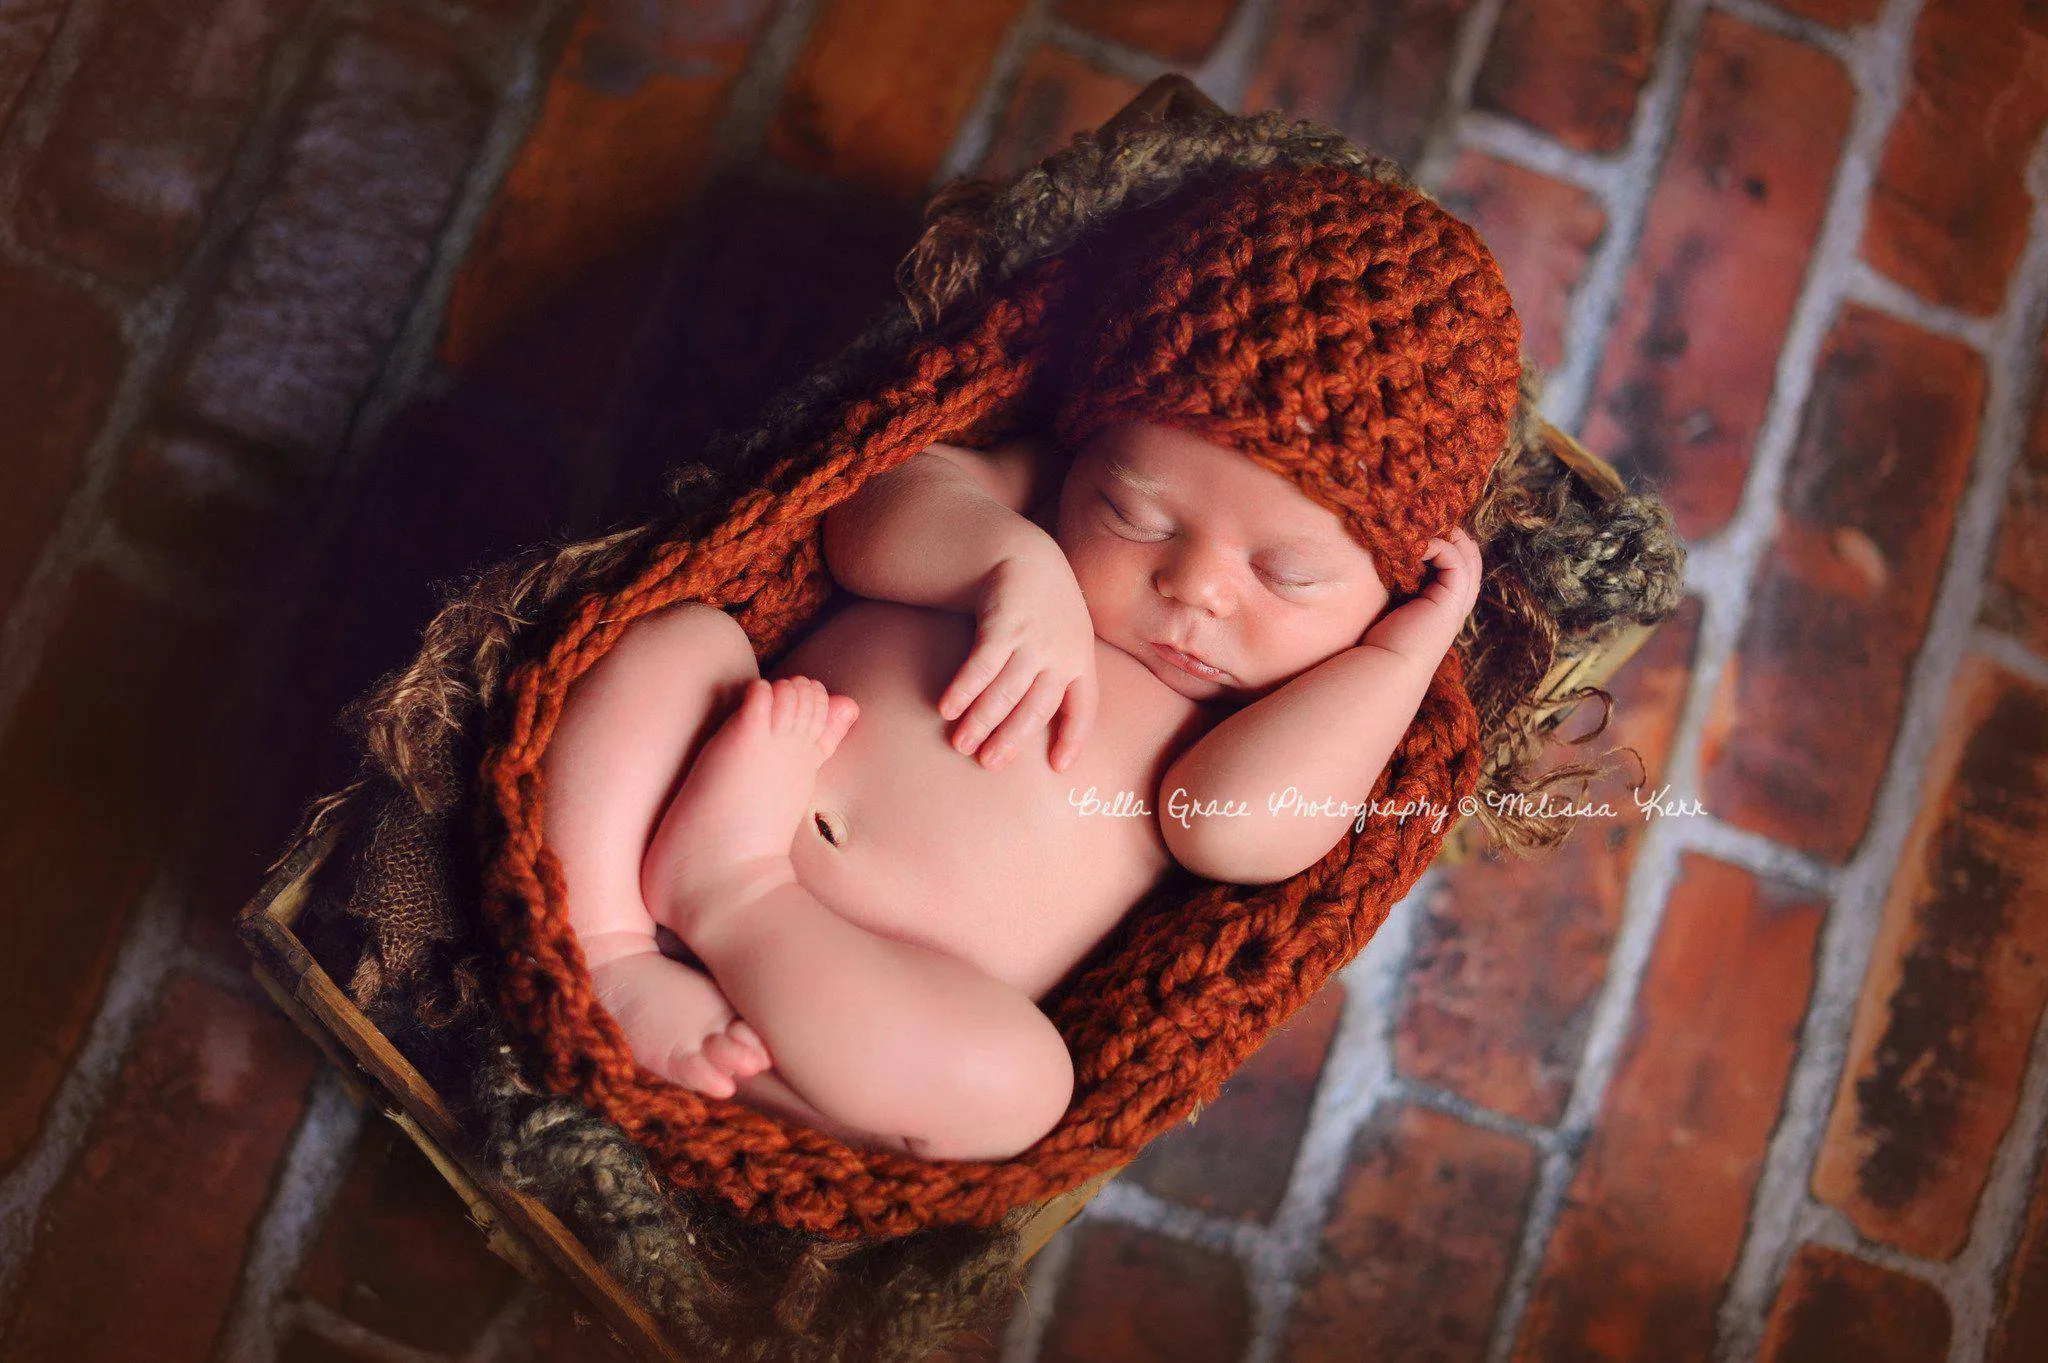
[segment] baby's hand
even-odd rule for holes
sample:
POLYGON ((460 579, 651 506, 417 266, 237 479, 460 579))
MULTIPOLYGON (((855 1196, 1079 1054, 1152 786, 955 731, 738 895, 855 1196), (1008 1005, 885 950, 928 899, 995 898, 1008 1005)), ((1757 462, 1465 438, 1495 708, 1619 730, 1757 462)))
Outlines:
POLYGON ((1483 570, 1478 545, 1463 528, 1453 527, 1446 538, 1432 538, 1425 552, 1425 564, 1436 567, 1417 596, 1381 618, 1366 633, 1360 643, 1382 647, 1433 669, 1448 651, 1477 600, 1483 570))
POLYGON ((939 700, 939 713, 948 721, 966 712, 951 741, 961 753, 978 756, 988 770, 1000 768, 1021 750, 1026 739, 1058 714, 1062 724, 1050 759, 1054 769, 1064 771, 1075 758, 1092 725, 1097 699, 1093 624, 1077 581, 1061 555, 1008 558, 990 571, 977 607, 977 644, 939 700))

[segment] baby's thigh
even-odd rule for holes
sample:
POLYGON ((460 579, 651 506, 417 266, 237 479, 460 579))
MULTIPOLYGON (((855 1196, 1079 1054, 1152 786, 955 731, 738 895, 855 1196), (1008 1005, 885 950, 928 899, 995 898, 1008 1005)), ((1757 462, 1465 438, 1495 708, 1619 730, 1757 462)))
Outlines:
POLYGON ((614 646, 569 688, 560 719, 541 763, 543 836, 562 866, 572 927, 582 936, 619 931, 654 932, 640 892, 640 864, 662 810, 705 739, 734 709, 759 670, 749 639, 735 620, 718 608, 691 601, 666 609, 630 625, 614 646))

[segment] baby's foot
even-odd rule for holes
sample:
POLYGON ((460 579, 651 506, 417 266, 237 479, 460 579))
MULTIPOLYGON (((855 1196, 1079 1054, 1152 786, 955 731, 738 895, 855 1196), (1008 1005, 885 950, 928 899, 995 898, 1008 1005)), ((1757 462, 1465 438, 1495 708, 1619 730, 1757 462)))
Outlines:
POLYGON ((737 1015, 711 977, 650 950, 593 965, 590 969, 598 1000, 620 1025, 636 1061, 671 1081, 712 1097, 731 1098, 737 1091, 736 1081, 768 1070, 773 1063, 759 1034, 737 1015))
POLYGON ((831 695, 822 683, 805 676, 752 682, 739 707, 705 743, 664 814, 643 864, 643 895, 652 913, 688 940, 687 913, 693 905, 728 892, 736 880, 778 861, 786 864, 792 842, 812 796, 818 768, 830 757, 856 718, 859 706, 849 697, 831 695))

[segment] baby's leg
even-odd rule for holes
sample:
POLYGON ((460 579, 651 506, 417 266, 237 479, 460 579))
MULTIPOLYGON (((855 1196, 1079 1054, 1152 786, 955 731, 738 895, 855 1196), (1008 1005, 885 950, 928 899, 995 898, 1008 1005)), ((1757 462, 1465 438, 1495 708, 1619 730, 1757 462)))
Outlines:
MULTIPOLYGON (((1025 993, 950 955, 867 931, 830 910, 795 879, 787 850, 818 767, 836 744, 845 716, 828 705, 825 689, 809 679, 787 678, 751 688, 740 708, 707 742, 672 801, 649 850, 643 901, 709 965, 725 993, 747 1016, 774 1052, 776 1071, 795 1093, 835 1121, 867 1131, 901 1133, 916 1153, 951 1159, 1009 1159, 1044 1135, 1065 1111, 1074 1083, 1071 1060, 1056 1029, 1025 993)), ((771 1085, 747 1094, 775 1107, 771 1085)))
POLYGON ((759 670, 744 630, 721 610, 699 603, 687 603, 639 620, 570 690, 555 734, 543 758, 543 833, 561 865, 568 894, 568 913, 601 1002, 623 1028, 636 1058, 664 1076, 715 1097, 733 1097, 736 1077, 757 1074, 770 1063, 759 1036, 746 1026, 708 975, 660 955, 640 887, 640 866, 652 829, 684 769, 759 670))

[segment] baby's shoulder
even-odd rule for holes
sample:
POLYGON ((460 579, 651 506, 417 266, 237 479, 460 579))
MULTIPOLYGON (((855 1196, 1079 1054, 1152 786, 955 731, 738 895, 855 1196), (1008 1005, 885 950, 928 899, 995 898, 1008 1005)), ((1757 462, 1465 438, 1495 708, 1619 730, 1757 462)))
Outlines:
POLYGON ((984 449, 934 443, 929 452, 952 463, 969 473, 994 498, 1009 509, 1036 519, 1050 504, 1055 506, 1069 463, 1056 443, 1044 436, 1031 432, 984 449))

